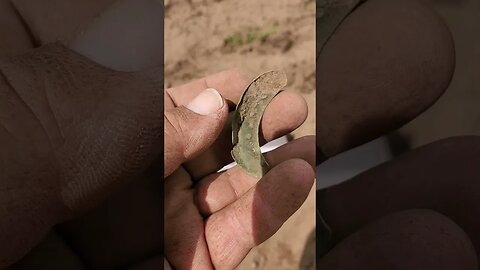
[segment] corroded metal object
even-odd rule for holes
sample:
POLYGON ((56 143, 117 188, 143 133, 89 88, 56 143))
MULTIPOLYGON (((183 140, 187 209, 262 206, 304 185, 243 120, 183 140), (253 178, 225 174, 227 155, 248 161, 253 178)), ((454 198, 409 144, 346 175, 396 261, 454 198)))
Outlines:
POLYGON ((271 101, 287 84, 287 79, 285 73, 280 71, 271 71, 260 75, 249 84, 242 96, 234 114, 232 125, 232 135, 233 149, 231 153, 233 158, 237 164, 251 175, 260 178, 269 170, 269 166, 267 162, 260 151, 259 130, 260 123, 264 112, 267 106, 271 101))

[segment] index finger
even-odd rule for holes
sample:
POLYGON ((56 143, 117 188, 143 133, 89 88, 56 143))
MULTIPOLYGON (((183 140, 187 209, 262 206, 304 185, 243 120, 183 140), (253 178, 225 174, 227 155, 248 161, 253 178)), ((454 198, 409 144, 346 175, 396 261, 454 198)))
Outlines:
POLYGON ((212 88, 217 89, 222 96, 231 104, 236 104, 240 98, 247 85, 254 77, 247 72, 239 69, 231 69, 229 70, 223 71, 189 83, 176 87, 166 89, 166 93, 173 102, 175 106, 185 105, 202 91, 208 88, 212 88))
POLYGON ((317 145, 325 157, 330 157, 373 139, 397 128, 411 120, 431 106, 447 89, 453 74, 455 61, 454 46, 451 34, 439 15, 427 6, 416 1, 380 0, 369 0, 360 6, 346 18, 326 44, 317 61, 317 145))

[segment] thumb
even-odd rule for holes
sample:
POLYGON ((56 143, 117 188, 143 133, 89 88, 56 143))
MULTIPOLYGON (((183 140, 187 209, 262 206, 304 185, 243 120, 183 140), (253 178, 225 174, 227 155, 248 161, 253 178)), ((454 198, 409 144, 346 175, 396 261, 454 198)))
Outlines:
POLYGON ((189 104, 166 110, 164 114, 164 143, 165 147, 164 158, 164 177, 167 177, 183 163, 193 158, 208 148, 217 138, 224 126, 228 116, 228 107, 224 99, 215 89, 209 88, 202 92, 192 100, 189 104))

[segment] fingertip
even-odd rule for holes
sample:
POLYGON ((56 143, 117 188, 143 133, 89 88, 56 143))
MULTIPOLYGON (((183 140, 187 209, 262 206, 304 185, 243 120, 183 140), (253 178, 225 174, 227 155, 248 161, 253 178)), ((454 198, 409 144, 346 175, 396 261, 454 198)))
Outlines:
POLYGON ((269 207, 272 212, 277 212, 276 216, 285 220, 297 210, 306 199, 313 185, 315 176, 314 170, 309 163, 302 159, 295 158, 282 162, 271 170, 262 178, 256 188, 257 192, 261 194, 264 201, 269 207))
MULTIPOLYGON (((168 176, 182 164, 196 157, 210 147, 217 139, 226 124, 228 117, 228 106, 222 97, 222 107, 215 112, 205 115, 200 114, 184 106, 181 106, 165 111, 164 116, 164 176, 168 176)), ((219 97, 212 97, 214 99, 219 97)))
POLYGON ((282 91, 273 99, 266 109, 262 119, 261 128, 262 133, 265 140, 269 141, 290 133, 304 123, 308 114, 308 107, 304 98, 300 95, 291 91, 282 91))
POLYGON ((347 17, 331 37, 318 57, 316 73, 317 97, 316 119, 318 123, 316 128, 319 140, 319 146, 328 158, 397 129, 429 108, 445 91, 448 87, 455 69, 455 47, 450 31, 439 15, 431 8, 420 1, 386 0, 369 0, 362 4, 347 17), (369 30, 367 35, 359 29, 369 30))
POLYGON ((236 104, 238 103, 243 92, 250 82, 254 77, 251 72, 244 69, 236 68, 232 68, 234 69, 229 69, 205 78, 205 84, 210 86, 215 87, 222 93, 227 101, 231 104, 236 104))
POLYGON ((194 112, 201 115, 208 115, 213 114, 221 110, 225 103, 224 99, 216 89, 212 88, 207 88, 188 103, 185 107, 194 112))
POLYGON ((314 183, 314 175, 312 167, 305 161, 301 159, 291 159, 283 162, 274 168, 266 175, 260 181, 252 192, 253 202, 251 207, 252 217, 254 224, 253 236, 254 242, 257 245, 265 241, 280 229, 280 228, 301 206, 305 201, 314 183))
POLYGON ((208 216, 212 214, 212 213, 221 209, 230 203, 237 199, 237 195, 231 184, 227 181, 218 180, 220 174, 212 174, 204 179, 198 183, 195 194, 195 200, 200 212, 204 216, 208 216))
POLYGON ((202 216, 207 216, 211 213, 211 209, 210 205, 211 201, 208 198, 208 191, 211 185, 214 181, 213 179, 206 179, 200 182, 199 182, 195 190, 194 196, 194 200, 202 216))
POLYGON ((302 188, 304 192, 305 190, 307 195, 312 186, 314 182, 315 174, 314 170, 310 163, 302 159, 296 158, 285 161, 277 166, 279 171, 283 174, 287 176, 286 179, 290 181, 291 189, 294 185, 295 187, 302 188))

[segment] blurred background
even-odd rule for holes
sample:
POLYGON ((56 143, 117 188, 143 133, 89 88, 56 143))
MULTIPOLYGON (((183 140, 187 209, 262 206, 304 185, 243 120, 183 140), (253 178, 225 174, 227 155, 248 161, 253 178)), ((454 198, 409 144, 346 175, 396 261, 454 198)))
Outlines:
POLYGON ((480 135, 480 129, 480 16, 480 0, 430 0, 429 2, 444 19, 452 32, 456 48, 456 69, 451 84, 445 93, 432 108, 404 127, 398 133, 405 137, 411 147, 416 147, 443 138, 461 135, 480 135))
MULTIPOLYGON (((295 138, 315 134, 315 0, 267 0, 263 1, 249 0, 238 1, 234 0, 165 0, 165 41, 165 88, 180 85, 226 69, 235 68, 242 68, 258 74, 275 69, 285 70, 288 80, 287 91, 296 91, 306 98, 309 108, 309 116, 306 123, 288 137, 295 138)), ((276 235, 252 251, 238 269, 314 269, 315 251, 314 233, 315 219, 315 193, 313 188, 312 191, 304 204, 280 230, 276 235)))
POLYGON ((403 127, 389 135, 346 152, 324 163, 317 168, 317 179, 323 179, 317 182, 317 189, 321 189, 347 180, 354 176, 403 152, 444 138, 463 135, 480 135, 480 37, 478 33, 480 33, 480 0, 425 0, 444 20, 452 33, 455 45, 456 61, 455 72, 450 85, 444 94, 431 108, 403 127))

